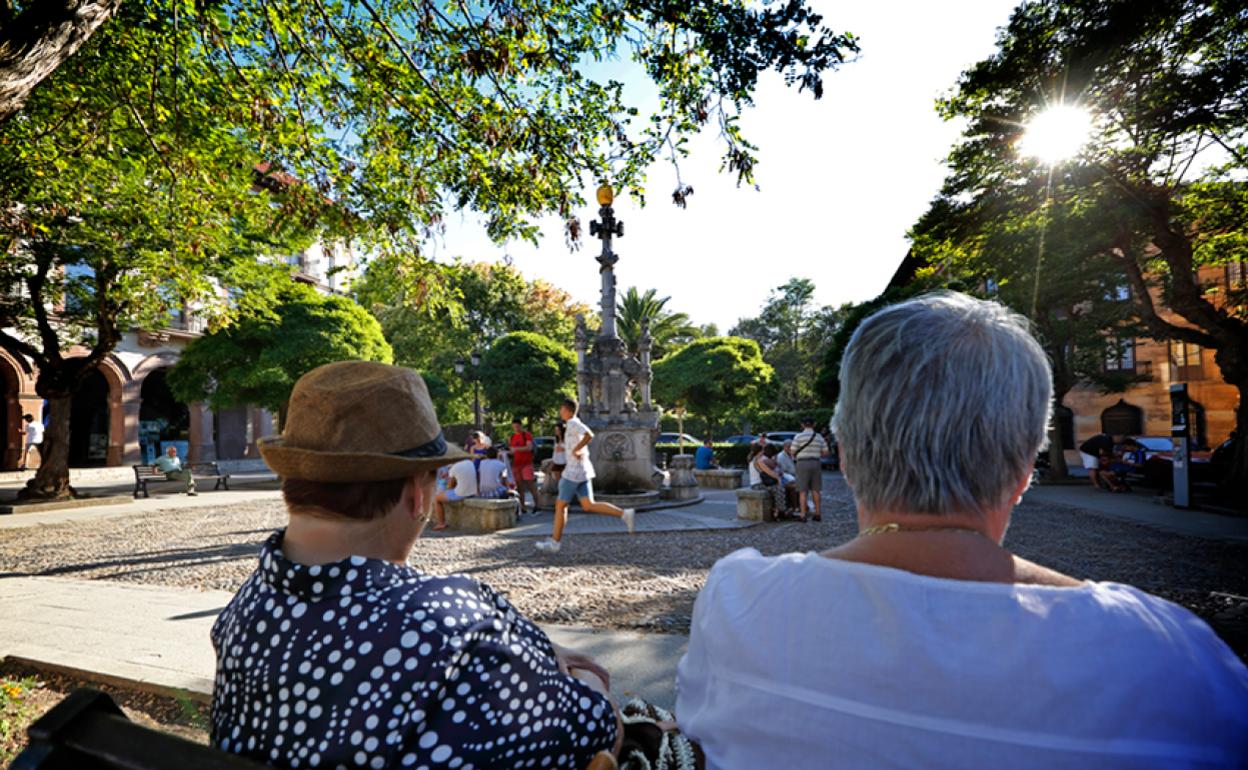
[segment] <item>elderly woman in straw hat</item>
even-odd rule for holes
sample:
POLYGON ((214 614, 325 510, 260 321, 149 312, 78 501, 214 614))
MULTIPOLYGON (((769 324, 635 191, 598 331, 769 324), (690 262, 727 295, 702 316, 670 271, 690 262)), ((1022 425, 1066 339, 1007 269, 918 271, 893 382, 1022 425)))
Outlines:
POLYGON ((835 425, 845 476, 856 498, 859 532, 854 540, 827 552, 764 557, 752 549, 736 552, 715 564, 696 603, 688 652, 678 668, 677 715, 686 734, 702 743, 710 768, 810 767, 1045 768, 1243 767, 1248 764, 1248 671, 1204 623, 1183 608, 1126 585, 1082 581, 1020 558, 1002 546, 1012 508, 1028 486, 1035 456, 1045 443, 1052 398, 1050 365, 1023 319, 998 304, 942 292, 885 308, 861 323, 844 355, 835 425))
POLYGON ((586 768, 600 750, 618 750, 619 718, 607 696, 607 673, 590 659, 559 647, 491 588, 464 576, 430 576, 406 562, 430 515, 437 467, 467 456, 444 439, 424 382, 411 370, 374 363, 344 362, 317 368, 300 379, 293 390, 284 434, 261 445, 262 455, 281 478, 290 524, 265 542, 257 568, 215 623, 211 633, 218 660, 212 707, 212 742, 219 748, 282 767, 376 768, 520 766, 586 768))

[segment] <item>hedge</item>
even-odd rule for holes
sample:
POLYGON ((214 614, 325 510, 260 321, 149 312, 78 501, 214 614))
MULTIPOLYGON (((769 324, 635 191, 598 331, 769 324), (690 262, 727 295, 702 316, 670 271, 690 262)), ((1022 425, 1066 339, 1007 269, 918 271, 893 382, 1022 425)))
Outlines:
MULTIPOLYGON (((721 466, 746 468, 750 448, 749 444, 735 444, 717 443, 712 445, 714 453, 715 462, 721 466)), ((671 457, 679 454, 680 444, 656 444, 656 461, 661 467, 670 464, 671 457)), ((695 452, 696 447, 685 444, 685 453, 691 455, 695 452)))
MULTIPOLYGON (((737 416, 720 424, 715 431, 715 436, 722 437, 742 433, 747 422, 751 433, 779 431, 800 431, 802 418, 809 416, 815 419, 816 429, 821 430, 828 425, 834 409, 829 407, 804 410, 768 410, 737 416)), ((685 432, 697 437, 708 436, 708 426, 704 419, 695 415, 687 415, 683 421, 683 427, 685 432)), ((661 429, 665 432, 675 432, 679 430, 679 424, 675 417, 669 414, 663 415, 661 429)))

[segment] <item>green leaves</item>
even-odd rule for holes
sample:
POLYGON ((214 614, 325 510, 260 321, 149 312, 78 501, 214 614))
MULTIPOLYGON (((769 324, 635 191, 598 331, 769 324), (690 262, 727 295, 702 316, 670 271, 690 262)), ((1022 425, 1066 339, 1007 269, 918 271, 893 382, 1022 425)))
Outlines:
POLYGON ((269 312, 246 312, 230 326, 210 333, 190 343, 167 379, 180 401, 204 401, 219 409, 251 404, 282 411, 298 378, 319 365, 344 360, 367 360, 392 363, 392 350, 382 335, 380 325, 370 314, 349 298, 322 294, 305 285, 287 281, 269 312))
POLYGON ((483 355, 481 368, 482 386, 496 422, 502 422, 504 417, 519 417, 532 421, 552 415, 561 399, 575 394, 576 357, 567 347, 539 334, 528 332, 514 332, 498 338, 483 355))
POLYGON ((764 361, 757 341, 738 337, 713 337, 697 340, 666 356, 654 364, 654 393, 657 400, 668 407, 682 406, 716 424, 732 413, 757 408, 774 384, 774 369, 764 361))

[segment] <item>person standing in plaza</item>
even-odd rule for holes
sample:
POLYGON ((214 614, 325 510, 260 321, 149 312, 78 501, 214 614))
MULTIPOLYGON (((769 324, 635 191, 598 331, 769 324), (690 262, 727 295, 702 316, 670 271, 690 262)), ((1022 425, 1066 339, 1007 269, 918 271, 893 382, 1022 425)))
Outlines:
POLYGON ((525 504, 525 490, 529 492, 532 498, 534 513, 538 507, 538 496, 534 466, 534 438, 532 433, 525 430, 522 421, 517 417, 512 421, 513 433, 509 440, 511 451, 512 475, 519 497, 521 514, 526 513, 525 504))
POLYGON ((43 458, 41 446, 44 430, 42 423, 34 419, 33 415, 28 413, 23 415, 24 426, 22 430, 24 434, 24 448, 20 470, 26 470, 28 465, 30 452, 33 447, 38 454, 42 464, 43 458))
POLYGON ((166 454, 156 459, 154 465, 157 469, 165 474, 166 479, 184 481, 186 485, 186 495, 191 496, 197 496, 195 480, 190 469, 184 469, 175 446, 171 445, 167 447, 166 454))
POLYGON ((802 430, 793 440, 793 455, 796 467, 796 480, 799 497, 799 508, 802 515, 806 515, 808 498, 813 501, 813 519, 820 522, 822 518, 821 498, 822 486, 822 459, 828 455, 828 444, 814 428, 815 420, 811 417, 807 417, 802 420, 802 430))
POLYGON ((635 509, 622 509, 611 504, 594 500, 592 480, 595 474, 588 448, 595 434, 576 416, 580 405, 575 399, 564 399, 559 411, 565 425, 564 432, 567 463, 559 482, 552 537, 534 544, 538 550, 547 553, 556 553, 560 551, 563 532, 566 525, 568 506, 576 498, 582 509, 588 512, 620 517, 631 535, 634 531, 635 509))

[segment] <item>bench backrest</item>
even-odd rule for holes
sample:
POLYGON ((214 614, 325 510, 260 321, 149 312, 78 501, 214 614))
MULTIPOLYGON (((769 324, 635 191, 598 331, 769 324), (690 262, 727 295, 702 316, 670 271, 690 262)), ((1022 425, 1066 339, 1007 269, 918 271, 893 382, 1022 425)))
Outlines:
POLYGON ((216 462, 195 462, 187 465, 195 475, 218 476, 222 475, 216 462))
POLYGON ((136 477, 140 479, 148 477, 164 477, 164 472, 160 470, 153 465, 135 465, 133 467, 136 477))

